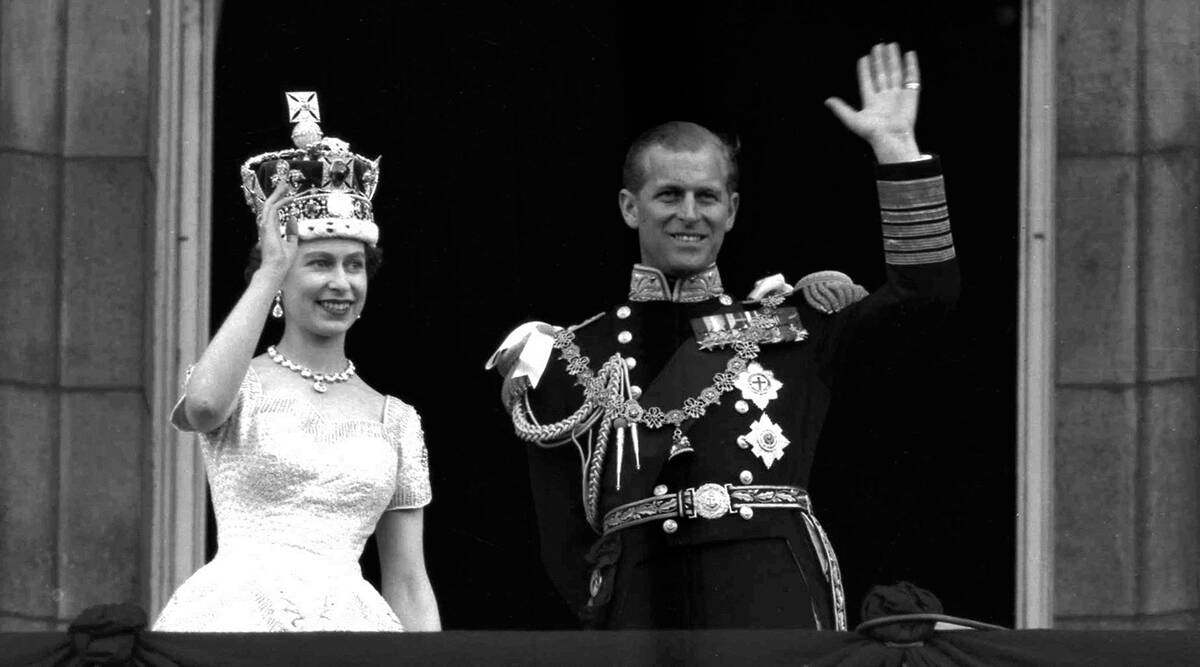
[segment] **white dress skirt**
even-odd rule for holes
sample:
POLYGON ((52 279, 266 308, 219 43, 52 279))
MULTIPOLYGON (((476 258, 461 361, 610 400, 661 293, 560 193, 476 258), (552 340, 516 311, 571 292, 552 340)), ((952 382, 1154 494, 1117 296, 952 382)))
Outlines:
MULTIPOLYGON (((238 402, 229 420, 212 432, 199 434, 218 525, 218 550, 214 559, 191 576, 173 595, 152 627, 155 632, 400 631, 404 627, 381 595, 362 576, 357 559, 380 517, 386 510, 423 507, 431 498, 426 451, 419 416, 412 407, 388 395, 382 421, 327 419, 299 396, 265 394, 255 370, 250 368, 239 390, 238 402)), ((190 431, 180 400, 172 419, 177 427, 190 431)))

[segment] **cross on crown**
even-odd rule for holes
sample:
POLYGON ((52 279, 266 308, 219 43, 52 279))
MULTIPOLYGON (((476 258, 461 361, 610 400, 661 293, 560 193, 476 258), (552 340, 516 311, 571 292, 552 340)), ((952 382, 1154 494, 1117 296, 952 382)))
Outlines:
POLYGON ((286 97, 288 105, 290 122, 295 123, 306 121, 320 123, 320 112, 318 98, 316 92, 306 91, 304 92, 287 92, 286 97))

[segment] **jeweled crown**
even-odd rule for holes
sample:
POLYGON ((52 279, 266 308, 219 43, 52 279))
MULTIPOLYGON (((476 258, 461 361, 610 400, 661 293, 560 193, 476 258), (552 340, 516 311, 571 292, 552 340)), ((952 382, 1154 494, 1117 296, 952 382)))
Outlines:
POLYGON ((316 92, 287 92, 290 122, 297 124, 292 133, 294 148, 260 154, 245 161, 241 167, 242 187, 247 202, 257 218, 267 198, 281 180, 287 181, 289 198, 279 209, 281 232, 288 223, 295 221, 299 239, 344 238, 360 240, 370 245, 377 244, 379 232, 373 218, 372 199, 379 179, 379 158, 369 160, 350 151, 349 144, 339 139, 324 136, 319 124, 320 112, 316 92))

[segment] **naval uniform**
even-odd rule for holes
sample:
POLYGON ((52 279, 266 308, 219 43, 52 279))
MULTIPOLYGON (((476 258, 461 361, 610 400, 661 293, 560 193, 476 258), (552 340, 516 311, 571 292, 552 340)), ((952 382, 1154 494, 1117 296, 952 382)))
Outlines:
POLYGON ((745 304, 724 294, 717 266, 673 283, 652 267, 634 266, 628 299, 582 324, 558 330, 535 386, 512 402, 514 430, 530 444, 528 458, 544 563, 558 590, 589 626, 603 628, 845 628, 845 607, 837 561, 806 492, 814 451, 835 384, 858 360, 898 354, 921 331, 940 320, 958 295, 958 272, 938 159, 876 167, 888 282, 865 299, 833 315, 819 312, 794 293, 745 304))

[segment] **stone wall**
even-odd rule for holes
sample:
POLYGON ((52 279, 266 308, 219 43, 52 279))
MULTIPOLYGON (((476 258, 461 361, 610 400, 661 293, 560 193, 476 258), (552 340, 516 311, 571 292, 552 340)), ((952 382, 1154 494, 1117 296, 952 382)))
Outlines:
POLYGON ((151 168, 151 0, 0 0, 0 286, 0 481, 0 631, 56 628, 91 604, 143 598, 145 514, 143 498, 148 437, 148 406, 145 365, 153 225, 151 168))
POLYGON ((1057 305, 1055 626, 1062 628, 1200 628, 1200 518, 1197 413, 1197 237, 1200 232, 1200 4, 1192 0, 1065 0, 1057 5, 1058 146, 1056 236, 1057 305))

